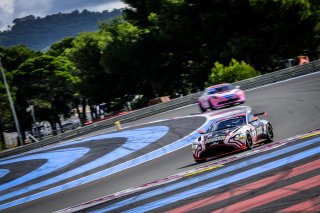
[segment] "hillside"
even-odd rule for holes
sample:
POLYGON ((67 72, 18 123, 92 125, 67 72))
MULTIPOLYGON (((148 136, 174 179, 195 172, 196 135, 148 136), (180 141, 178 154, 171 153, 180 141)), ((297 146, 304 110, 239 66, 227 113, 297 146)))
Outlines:
POLYGON ((77 10, 70 13, 61 13, 47 16, 43 18, 37 17, 31 15, 23 18, 18 18, 13 21, 13 26, 8 30, 0 32, 0 46, 8 47, 19 44, 23 44, 32 49, 37 50, 42 50, 48 47, 53 43, 58 41, 67 36, 74 36, 81 32, 85 32, 96 31, 98 28, 99 22, 111 19, 121 15, 122 11, 120 8, 112 11, 92 12, 85 10, 81 12, 77 10))

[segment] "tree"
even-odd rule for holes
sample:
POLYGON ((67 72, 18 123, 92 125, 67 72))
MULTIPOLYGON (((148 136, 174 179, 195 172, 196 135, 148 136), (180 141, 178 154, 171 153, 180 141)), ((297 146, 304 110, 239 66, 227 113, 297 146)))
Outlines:
MULTIPOLYGON (((146 0, 137 2, 128 0, 124 1, 131 6, 124 11, 125 16, 129 22, 139 26, 143 30, 158 29, 158 37, 154 37, 156 42, 165 41, 170 48, 164 47, 160 53, 165 54, 170 52, 175 57, 172 66, 176 66, 177 71, 187 84, 195 88, 200 88, 206 80, 212 64, 216 61, 227 63, 233 58, 246 61, 255 68, 261 70, 262 73, 270 72, 274 70, 279 60, 296 56, 302 54, 309 54, 316 58, 319 45, 319 10, 319 3, 314 0, 273 0, 269 1, 251 0, 223 1, 218 0, 208 1, 182 0, 172 0, 156 1, 146 0), (155 3, 158 7, 152 7, 155 3)), ((161 59, 158 54, 150 57, 157 57, 161 59)))
MULTIPOLYGON (((12 98, 15 104, 15 108, 19 108, 19 104, 17 103, 16 96, 16 89, 12 82, 13 76, 13 72, 23 63, 28 59, 36 56, 41 54, 30 49, 23 45, 19 45, 8 48, 0 47, 1 61, 6 74, 8 85, 10 89, 12 98)), ((14 121, 10 108, 6 91, 1 76, 0 85, 0 141, 3 141, 3 137, 2 132, 5 131, 15 131, 15 126, 13 121, 14 121)), ((25 119, 19 115, 20 121, 25 119)))
POLYGON ((5 147, 4 140, 3 132, 4 130, 13 129, 13 125, 11 116, 10 107, 8 103, 8 99, 6 93, 4 84, 2 83, 2 79, 1 77, 0 86, 0 150, 4 148, 5 147))
POLYGON ((16 46, 8 47, 8 48, 0 46, 0 53, 2 54, 1 58, 2 58, 3 67, 9 72, 16 70, 18 67, 28 59, 33 57, 41 55, 43 53, 38 52, 28 48, 24 45, 18 45, 16 46))
POLYGON ((114 78, 118 79, 117 85, 115 85, 114 91, 118 96, 127 97, 126 101, 131 100, 136 94, 142 94, 148 99, 165 95, 170 95, 174 93, 175 88, 181 88, 178 86, 180 71, 178 66, 181 62, 180 58, 175 54, 176 52, 171 43, 159 36, 159 32, 157 28, 153 27, 142 29, 126 21, 120 19, 110 24, 102 25, 102 30, 111 32, 112 36, 112 41, 107 45, 102 58, 103 66, 114 78), (130 90, 126 89, 127 85, 130 85, 130 90))
POLYGON ((205 86, 208 86, 213 84, 226 83, 230 83, 253 77, 254 77, 260 74, 260 72, 256 71, 253 67, 247 64, 243 61, 239 62, 237 60, 233 59, 229 62, 229 66, 225 66, 219 62, 215 62, 214 66, 211 70, 211 73, 209 74, 208 81, 205 86))
MULTIPOLYGON (((89 33, 81 33, 77 38, 72 41, 72 47, 65 50, 65 54, 74 64, 78 70, 78 76, 81 80, 78 86, 79 93, 77 98, 78 102, 76 104, 76 108, 79 104, 79 99, 81 100, 82 108, 82 113, 80 114, 82 123, 86 122, 86 111, 85 109, 88 102, 91 109, 91 112, 95 112, 95 108, 94 106, 106 101, 112 97, 112 93, 110 89, 111 80, 107 72, 106 72, 101 64, 101 57, 106 46, 111 39, 111 38, 108 32, 91 32, 89 33)), ((97 117, 96 113, 92 113, 93 120, 97 117)))
POLYGON ((55 131, 57 122, 61 128, 60 115, 68 118, 71 114, 73 97, 76 85, 78 84, 80 80, 76 75, 76 70, 72 63, 66 58, 61 56, 57 57, 42 55, 25 61, 14 73, 14 83, 17 88, 17 100, 19 104, 18 110, 24 117, 28 116, 25 110, 29 105, 34 105, 36 112, 37 120, 41 121, 48 120, 55 131))
POLYGON ((111 78, 115 80, 112 84, 112 91, 114 99, 121 96, 126 100, 129 96, 129 100, 132 95, 139 93, 139 88, 144 87, 140 84, 144 81, 139 78, 144 78, 144 76, 139 74, 142 73, 136 65, 140 62, 142 58, 138 57, 143 53, 138 52, 136 48, 140 38, 141 32, 139 28, 121 19, 113 21, 111 24, 105 24, 101 25, 101 31, 106 32, 110 32, 112 36, 110 41, 104 50, 101 61, 104 68, 111 77, 111 78), (130 85, 130 88, 127 87, 130 85))
POLYGON ((75 39, 75 37, 66 37, 60 41, 53 44, 52 44, 47 52, 47 54, 53 56, 57 57, 58 56, 62 56, 64 55, 66 50, 73 47, 73 42, 75 39))
POLYGON ((152 13, 157 13, 161 10, 162 4, 163 1, 159 0, 151 0, 153 1, 147 0, 142 0, 138 1, 132 0, 123 0, 126 4, 130 5, 130 9, 125 9, 123 13, 124 13, 124 15, 125 19, 137 26, 144 28, 146 28, 152 24, 150 21, 149 16, 152 13))

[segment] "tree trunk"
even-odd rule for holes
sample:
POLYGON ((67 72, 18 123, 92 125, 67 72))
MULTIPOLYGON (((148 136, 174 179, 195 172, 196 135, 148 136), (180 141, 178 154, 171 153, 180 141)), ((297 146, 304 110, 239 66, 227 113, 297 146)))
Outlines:
POLYGON ((83 125, 86 121, 87 122, 86 107, 87 104, 85 103, 87 103, 86 98, 83 98, 82 101, 82 117, 81 115, 82 119, 82 120, 83 125))
MULTIPOLYGON (((49 121, 51 125, 52 129, 52 131, 53 135, 57 135, 58 133, 56 124, 57 124, 59 120, 60 122, 60 120, 56 111, 56 107, 54 103, 51 103, 52 107, 52 120, 49 121)), ((59 126, 61 130, 61 126, 59 124, 59 126)))
POLYGON ((80 113, 79 104, 79 100, 77 99, 75 100, 74 101, 74 108, 75 108, 78 115, 78 116, 81 126, 84 126, 84 123, 81 121, 83 121, 81 111, 80 113))
POLYGON ((56 123, 58 123, 60 130, 61 133, 64 133, 64 130, 60 119, 58 115, 56 115, 56 123))
POLYGON ((57 130, 55 121, 51 120, 49 122, 51 126, 52 131, 52 135, 54 136, 57 135, 57 130))
POLYGON ((94 120, 98 118, 97 114, 97 110, 95 105, 90 104, 90 107, 91 119, 94 120))

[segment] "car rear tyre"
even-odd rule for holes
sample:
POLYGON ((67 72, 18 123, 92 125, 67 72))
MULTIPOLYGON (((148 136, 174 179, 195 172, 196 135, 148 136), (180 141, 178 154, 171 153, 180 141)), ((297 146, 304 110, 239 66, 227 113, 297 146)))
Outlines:
POLYGON ((274 138, 273 130, 272 126, 268 123, 266 129, 267 127, 266 131, 267 135, 267 139, 266 142, 268 143, 273 142, 274 138))
POLYGON ((247 134, 246 145, 248 150, 249 149, 253 149, 254 145, 253 144, 252 138, 250 134, 247 134))

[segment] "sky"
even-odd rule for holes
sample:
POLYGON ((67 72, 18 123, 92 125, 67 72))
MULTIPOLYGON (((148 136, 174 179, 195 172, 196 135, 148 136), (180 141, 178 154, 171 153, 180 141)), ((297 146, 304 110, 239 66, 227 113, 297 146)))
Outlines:
POLYGON ((68 13, 77 10, 81 11, 84 9, 91 11, 96 11, 100 12, 104 10, 108 10, 111 11, 116 8, 122 8, 126 6, 121 0, 0 0, 0 31, 7 29, 7 26, 13 24, 12 22, 15 18, 19 18, 24 17, 29 15, 33 15, 37 17, 43 17, 47 15, 56 14, 60 12, 63 13, 68 13))

